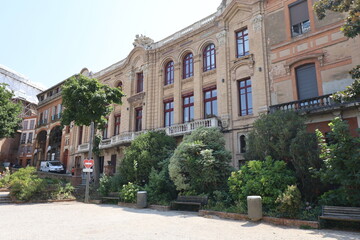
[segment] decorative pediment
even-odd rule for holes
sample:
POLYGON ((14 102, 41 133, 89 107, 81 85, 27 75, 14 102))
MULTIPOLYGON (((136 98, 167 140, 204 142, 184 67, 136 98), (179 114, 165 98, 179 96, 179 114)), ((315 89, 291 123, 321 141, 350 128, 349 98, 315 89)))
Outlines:
POLYGON ((150 49, 151 49, 151 47, 154 42, 154 40, 141 34, 142 35, 137 34, 135 39, 133 43, 134 47, 141 47, 147 50, 150 49))
POLYGON ((297 57, 287 61, 285 65, 284 63, 284 67, 286 71, 287 75, 290 75, 290 70, 292 66, 298 62, 309 59, 317 59, 319 62, 321 67, 322 66, 324 65, 324 61, 325 53, 323 52, 320 52, 316 53, 306 54, 301 56, 297 56, 297 57))

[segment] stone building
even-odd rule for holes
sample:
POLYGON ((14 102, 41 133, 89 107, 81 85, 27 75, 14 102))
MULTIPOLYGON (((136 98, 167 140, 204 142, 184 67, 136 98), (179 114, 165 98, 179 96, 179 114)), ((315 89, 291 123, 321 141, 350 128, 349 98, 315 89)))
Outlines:
POLYGON ((68 141, 70 132, 68 128, 62 128, 60 122, 62 110, 62 106, 61 87, 64 82, 61 82, 37 95, 39 101, 37 111, 38 111, 36 131, 34 145, 34 157, 33 166, 40 167, 40 161, 49 160, 57 160, 62 162, 66 168, 68 160, 68 147, 69 143, 68 141))
POLYGON ((38 101, 35 95, 43 91, 42 87, 37 85, 30 81, 24 76, 4 66, 0 65, 0 83, 6 83, 9 90, 13 91, 14 95, 13 101, 20 103, 23 106, 21 116, 23 118, 22 127, 15 136, 14 138, 8 138, 0 139, 0 163, 5 162, 10 162, 14 164, 19 164, 25 166, 32 163, 31 162, 33 152, 32 145, 32 141, 34 134, 34 127, 36 123, 36 106, 38 101))
MULTIPOLYGON (((329 131, 327 124, 335 115, 348 119, 353 135, 360 122, 358 102, 336 104, 329 98, 329 94, 342 90, 353 81, 347 72, 360 61, 359 39, 346 39, 339 30, 344 15, 332 13, 322 21, 317 20, 312 11, 313 0, 266 0, 224 0, 215 13, 157 42, 146 36, 138 35, 133 43, 134 47, 126 58, 94 74, 85 68, 80 73, 87 76, 96 78, 109 86, 121 88, 126 95, 121 106, 115 105, 112 113, 108 117, 108 124, 102 132, 103 139, 100 144, 100 172, 113 172, 120 163, 125 149, 137 135, 146 130, 164 130, 169 135, 175 137, 179 143, 184 135, 201 126, 210 127, 219 127, 224 134, 226 146, 232 153, 232 165, 237 168, 242 163, 246 149, 246 136, 251 129, 253 123, 259 116, 277 110, 294 109, 308 115, 308 128, 310 132, 319 127, 323 132, 329 131)), ((71 125, 62 131, 62 146, 59 153, 55 153, 68 167, 81 166, 89 149, 89 127, 71 125)), ((36 129, 38 137, 43 130, 43 146, 38 146, 44 154, 51 150, 48 138, 52 128, 59 125, 56 121, 49 126, 36 129)), ((49 111, 44 115, 49 115, 52 108, 61 102, 60 93, 51 105, 39 103, 39 114, 49 111)))

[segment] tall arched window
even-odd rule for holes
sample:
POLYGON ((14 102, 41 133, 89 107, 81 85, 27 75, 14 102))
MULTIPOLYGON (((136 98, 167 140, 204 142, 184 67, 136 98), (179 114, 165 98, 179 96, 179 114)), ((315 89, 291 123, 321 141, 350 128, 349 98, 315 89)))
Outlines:
POLYGON ((215 46, 214 44, 210 44, 204 49, 203 56, 203 71, 205 72, 216 68, 215 60, 216 56, 215 50, 215 46))
POLYGON ((194 54, 190 53, 186 55, 183 60, 183 79, 189 78, 189 77, 193 76, 193 55, 194 54))
POLYGON ((174 82, 174 63, 175 62, 172 61, 168 62, 165 68, 165 85, 173 84, 174 82))

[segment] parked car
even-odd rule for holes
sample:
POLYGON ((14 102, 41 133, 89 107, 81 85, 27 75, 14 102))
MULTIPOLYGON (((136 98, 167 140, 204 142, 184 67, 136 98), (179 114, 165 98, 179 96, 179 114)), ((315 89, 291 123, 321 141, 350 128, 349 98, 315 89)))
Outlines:
POLYGON ((65 173, 65 170, 61 162, 57 161, 42 161, 40 164, 40 171, 48 172, 65 173))

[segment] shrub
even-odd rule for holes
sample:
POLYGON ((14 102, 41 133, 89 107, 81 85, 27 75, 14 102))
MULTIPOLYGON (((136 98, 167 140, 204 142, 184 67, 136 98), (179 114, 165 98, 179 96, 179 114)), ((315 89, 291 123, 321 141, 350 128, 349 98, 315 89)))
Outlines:
POLYGON ((278 197, 276 201, 279 205, 277 209, 283 216, 287 217, 294 218, 298 215, 301 205, 301 194, 299 190, 296 185, 290 185, 292 186, 288 186, 286 190, 279 196, 278 197))
POLYGON ((170 178, 174 183, 177 190, 184 192, 193 192, 196 194, 209 194, 216 190, 226 189, 226 179, 230 176, 231 168, 229 164, 231 160, 231 153, 225 149, 225 141, 222 134, 218 128, 202 128, 197 129, 190 134, 192 135, 187 135, 176 149, 170 160, 169 169, 170 178))
POLYGON ((10 182, 10 174, 7 170, 4 174, 5 175, 0 176, 0 188, 5 188, 9 186, 10 182))
POLYGON ((111 177, 110 177, 106 175, 105 175, 100 178, 98 192, 99 192, 101 196, 107 196, 109 194, 111 186, 111 177))
POLYGON ((232 173, 228 181, 230 193, 235 201, 246 203, 247 196, 254 195, 260 195, 262 198, 262 202, 265 210, 271 209, 275 209, 276 205, 275 202, 278 196, 284 192, 288 185, 295 184, 296 180, 294 172, 287 168, 285 161, 274 161, 271 157, 267 157, 265 161, 249 161, 238 171, 232 173))
POLYGON ((149 183, 145 186, 145 190, 147 191, 148 195, 148 201, 152 203, 163 204, 168 204, 171 200, 175 198, 177 193, 175 187, 174 183, 170 180, 168 169, 168 167, 169 161, 167 160, 162 163, 163 165, 162 170, 158 171, 153 168, 150 173, 149 179, 149 183))
POLYGON ((46 184, 44 180, 39 178, 36 174, 36 169, 33 167, 26 167, 28 168, 23 168, 14 173, 10 176, 10 192, 11 196, 12 196, 19 200, 27 201, 37 194, 41 193, 45 188, 46 184))
POLYGON ((121 190, 120 193, 120 197, 122 201, 131 203, 135 203, 137 198, 137 193, 140 189, 141 188, 133 183, 129 182, 128 184, 123 185, 121 190))
POLYGON ((143 186, 148 182, 150 173, 152 168, 158 171, 161 171, 161 166, 159 166, 159 162, 169 158, 172 154, 176 146, 175 140, 171 137, 166 135, 165 132, 147 132, 137 137, 126 150, 124 158, 118 169, 119 174, 121 177, 121 184, 124 184, 128 182, 132 182, 137 184, 143 186))
POLYGON ((314 177, 309 168, 318 169, 322 166, 322 162, 319 158, 319 154, 315 135, 306 131, 305 118, 293 111, 277 111, 271 114, 263 115, 254 122, 254 126, 248 137, 248 148, 244 157, 248 160, 264 160, 267 155, 275 159, 285 161, 289 166, 295 170, 296 176, 300 183, 299 187, 305 199, 311 201, 317 197, 319 193, 324 192, 324 187, 321 183, 319 177, 314 177))

